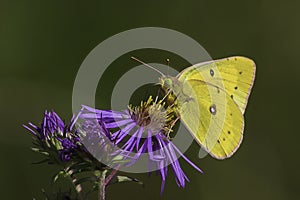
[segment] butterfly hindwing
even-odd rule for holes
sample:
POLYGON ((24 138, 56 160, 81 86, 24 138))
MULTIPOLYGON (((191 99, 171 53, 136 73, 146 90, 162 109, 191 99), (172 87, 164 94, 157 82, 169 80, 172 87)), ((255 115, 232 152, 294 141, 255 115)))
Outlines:
POLYGON ((181 119, 187 128, 192 134, 198 143, 214 157, 219 159, 223 159, 230 156, 235 152, 242 140, 244 123, 243 120, 243 115, 232 99, 224 91, 220 90, 218 91, 215 86, 205 84, 204 82, 192 79, 184 82, 183 87, 184 88, 183 92, 191 97, 188 101, 179 101, 179 111, 181 119), (194 99, 200 96, 202 97, 197 100, 194 99))

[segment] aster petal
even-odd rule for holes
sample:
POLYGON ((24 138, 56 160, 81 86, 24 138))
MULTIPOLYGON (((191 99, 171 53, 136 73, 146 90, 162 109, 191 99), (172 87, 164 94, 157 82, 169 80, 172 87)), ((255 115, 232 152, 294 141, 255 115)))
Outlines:
POLYGON ((144 131, 144 127, 140 127, 139 130, 137 137, 136 145, 136 149, 137 151, 140 145, 140 142, 142 135, 144 131))
POLYGON ((28 124, 33 128, 36 130, 38 129, 38 127, 30 122, 28 124))
POLYGON ((53 111, 51 113, 51 118, 56 122, 54 122, 59 129, 63 131, 63 130, 65 126, 64 122, 63 122, 59 116, 53 111))
POLYGON ((136 137, 139 133, 140 130, 139 129, 135 131, 135 132, 127 141, 122 147, 122 149, 125 153, 125 151, 129 151, 129 153, 132 151, 135 146, 136 140, 137 142, 137 137, 136 137))
POLYGON ((148 152, 150 156, 151 159, 153 156, 152 141, 152 134, 151 130, 148 130, 148 134, 147 141, 148 152))
POLYGON ((182 158, 198 171, 201 173, 203 173, 203 171, 192 162, 183 154, 181 152, 172 142, 171 144, 173 147, 182 158))
POLYGON ((132 160, 125 165, 128 166, 129 166, 133 164, 138 160, 141 155, 141 154, 145 152, 147 147, 146 142, 144 142, 142 146, 141 146, 139 150, 131 159, 132 160))
POLYGON ((37 135, 36 132, 27 126, 23 124, 22 126, 33 134, 36 135, 37 135))
POLYGON ((46 137, 46 126, 47 120, 46 115, 47 117, 47 111, 45 111, 44 116, 45 114, 44 119, 42 125, 42 129, 43 131, 42 134, 43 132, 42 136, 45 137, 46 137))
POLYGON ((164 161, 163 160, 159 162, 159 167, 161 176, 163 181, 165 181, 166 176, 165 172, 165 168, 166 168, 164 165, 164 161))
POLYGON ((123 129, 121 129, 120 133, 121 133, 119 137, 117 138, 113 138, 116 139, 116 144, 119 144, 125 136, 129 134, 129 133, 136 125, 135 123, 131 123, 129 124, 123 129))
POLYGON ((83 108, 81 108, 81 109, 78 113, 77 115, 73 115, 70 121, 70 124, 68 128, 68 131, 71 131, 73 128, 78 119, 82 113, 83 112, 83 108))
POLYGON ((83 105, 82 106, 82 107, 91 112, 93 113, 83 114, 82 113, 83 118, 95 118, 95 114, 97 114, 97 116, 103 115, 101 116, 104 118, 130 118, 130 115, 127 114, 123 112, 120 112, 108 110, 100 110, 83 105))
POLYGON ((122 120, 115 122, 107 123, 104 125, 108 128, 118 128, 125 125, 129 123, 131 123, 135 122, 131 119, 125 119, 127 120, 122 120))
MULTIPOLYGON (((162 178, 161 188, 161 192, 160 193, 162 194, 164 190, 165 186, 165 183, 168 171, 168 167, 164 167, 160 169, 161 178, 162 178)), ((162 165, 164 165, 164 161, 160 161, 162 162, 162 165)))
POLYGON ((160 192, 162 195, 165 187, 165 180, 162 180, 161 187, 161 192, 160 192))
POLYGON ((160 138, 161 140, 161 136, 162 135, 158 134, 155 136, 158 143, 157 146, 158 144, 157 150, 158 148, 158 152, 159 152, 161 157, 163 158, 161 159, 165 159, 166 157, 166 155, 164 151, 164 146, 161 141, 160 138))
POLYGON ((164 141, 161 139, 160 139, 162 143, 163 144, 165 145, 164 148, 167 155, 171 163, 170 163, 174 172, 175 176, 178 181, 177 185, 184 187, 185 183, 184 174, 179 164, 175 153, 173 149, 171 148, 170 147, 170 141, 168 144, 164 141))

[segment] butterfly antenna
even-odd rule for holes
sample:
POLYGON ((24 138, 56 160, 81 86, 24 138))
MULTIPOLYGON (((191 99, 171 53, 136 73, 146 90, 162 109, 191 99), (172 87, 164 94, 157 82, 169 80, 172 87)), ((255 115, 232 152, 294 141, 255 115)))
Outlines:
POLYGON ((160 71, 154 67, 138 59, 134 57, 132 57, 130 58, 144 65, 157 72, 163 76, 164 77, 166 76, 160 71))
POLYGON ((170 63, 170 59, 168 57, 166 60, 167 66, 168 64, 167 75, 169 75, 170 63))

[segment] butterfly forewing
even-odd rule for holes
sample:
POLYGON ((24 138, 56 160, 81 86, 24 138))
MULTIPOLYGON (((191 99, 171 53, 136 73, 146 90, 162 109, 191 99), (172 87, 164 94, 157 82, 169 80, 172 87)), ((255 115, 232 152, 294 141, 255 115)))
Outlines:
POLYGON ((253 84, 255 76, 256 67, 254 62, 250 59, 244 57, 240 57, 236 56, 238 57, 233 57, 202 63, 197 64, 190 67, 181 72, 178 76, 178 79, 182 81, 190 79, 195 79, 201 80, 209 84, 217 86, 222 89, 233 99, 240 109, 242 113, 244 113, 253 84), (199 79, 199 73, 201 73, 201 78, 199 79))
POLYGON ((181 73, 177 77, 182 86, 183 90, 176 94, 182 98, 178 98, 178 108, 181 119, 200 145, 204 147, 212 156, 221 159, 231 156, 237 149, 242 141, 244 124, 243 116, 250 91, 252 87, 255 73, 255 66, 253 61, 247 58, 241 57, 234 57, 195 65, 186 69, 181 73))

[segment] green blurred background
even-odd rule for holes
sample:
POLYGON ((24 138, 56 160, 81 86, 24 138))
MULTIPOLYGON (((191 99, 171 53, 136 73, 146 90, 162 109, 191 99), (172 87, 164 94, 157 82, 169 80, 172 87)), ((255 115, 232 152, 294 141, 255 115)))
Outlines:
MULTIPOLYGON (((168 177, 164 195, 160 195, 160 176, 149 176, 141 174, 130 174, 146 182, 146 188, 133 184, 113 185, 107 192, 107 199, 225 199, 294 199, 299 196, 299 183, 300 179, 298 143, 300 139, 298 124, 299 73, 300 25, 300 1, 260 0, 242 1, 238 0, 218 1, 209 0, 189 1, 113 1, 109 2, 93 1, 59 1, 55 0, 49 1, 6 1, 0 0, 0 72, 1 104, 0 149, 1 160, 0 169, 0 199, 30 199, 34 196, 39 196, 41 187, 47 188, 55 168, 45 165, 30 165, 40 157, 30 151, 31 137, 20 125, 29 121, 40 123, 44 109, 55 109, 65 120, 71 117, 72 90, 74 79, 82 61, 95 46, 107 38, 124 30, 146 26, 155 26, 173 29, 188 35, 203 45, 214 59, 234 55, 244 55, 253 59, 257 64, 257 76, 246 114, 246 127, 244 140, 240 149, 233 157, 224 161, 218 161, 209 157, 199 160, 197 144, 193 144, 186 155, 204 170, 205 174, 200 174, 182 161, 183 167, 192 181, 183 189, 178 189, 172 176, 168 177)), ((111 74, 136 64, 127 58, 114 62, 111 74)), ((152 55, 143 54, 146 61, 164 61, 166 54, 152 55)), ((108 106, 104 96, 97 93, 97 106, 108 106)), ((180 67, 181 61, 171 59, 172 65, 180 67)))

